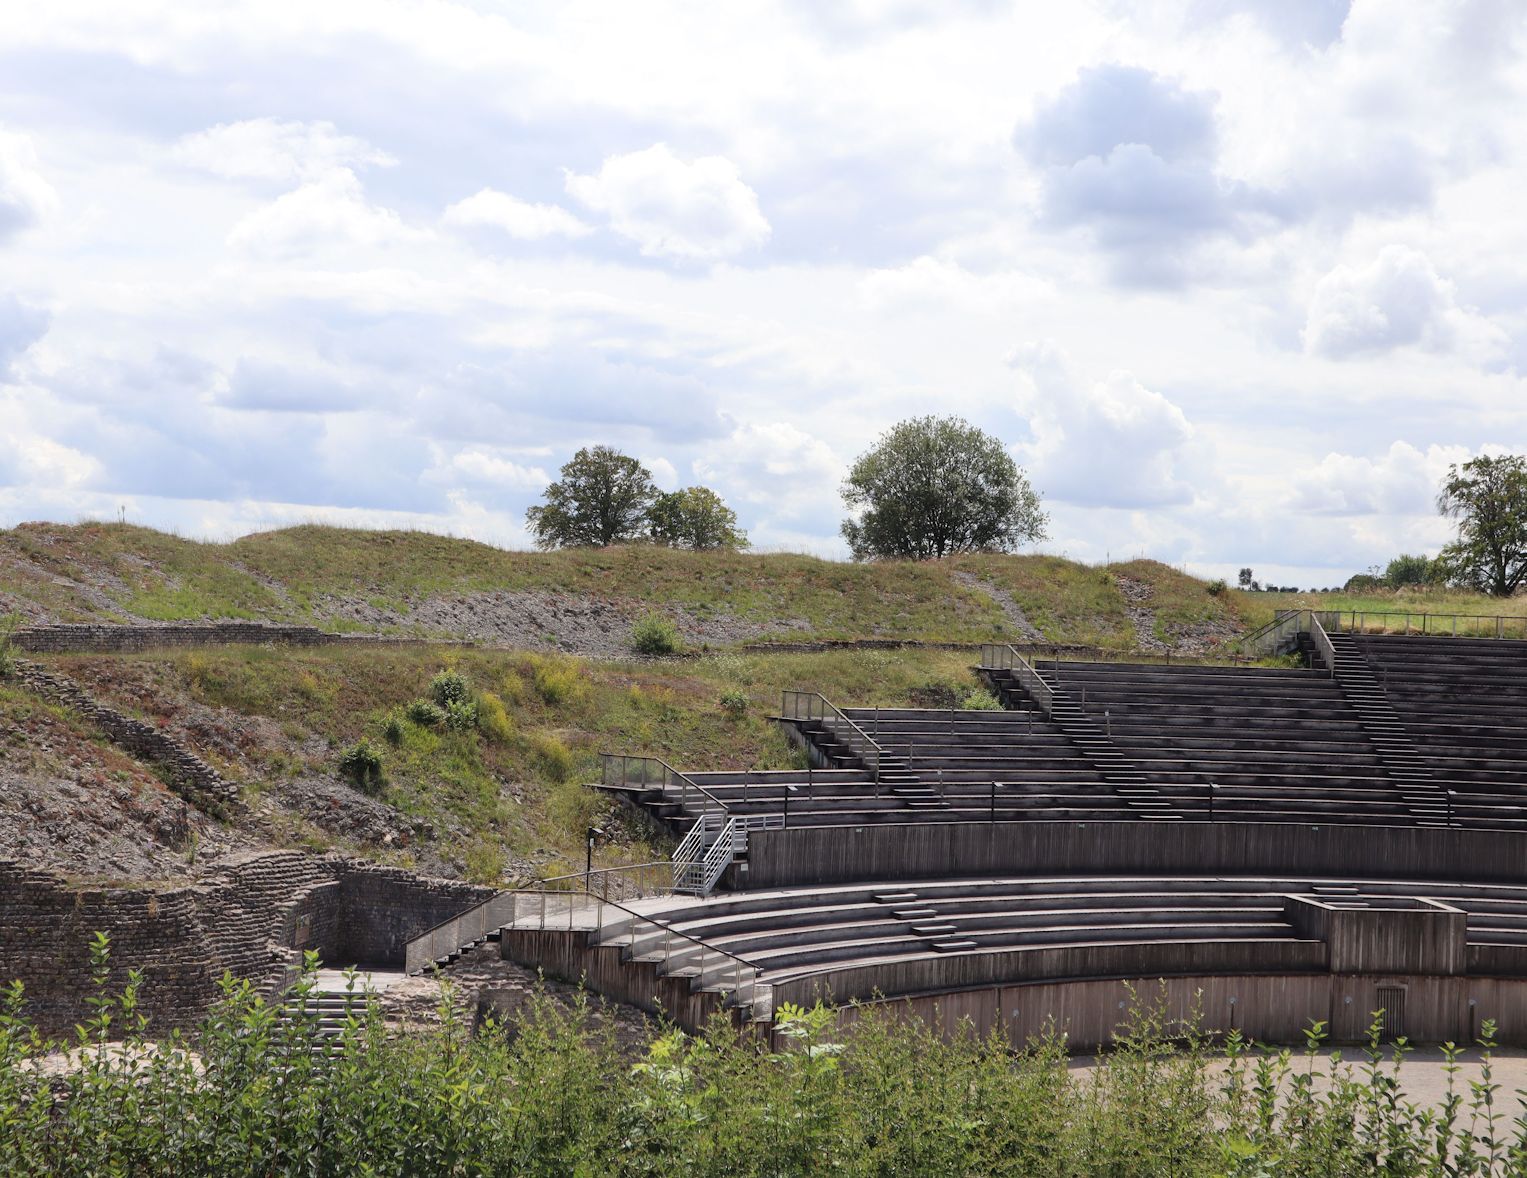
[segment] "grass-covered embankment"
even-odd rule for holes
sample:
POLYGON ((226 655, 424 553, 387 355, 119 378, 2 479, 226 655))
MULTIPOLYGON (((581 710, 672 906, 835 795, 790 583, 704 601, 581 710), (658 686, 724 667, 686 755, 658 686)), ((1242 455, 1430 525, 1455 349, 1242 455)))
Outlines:
MULTIPOLYGON (((619 830, 609 798, 586 787, 600 776, 599 752, 655 755, 685 770, 791 767, 797 756, 773 721, 782 688, 814 688, 844 706, 905 706, 919 687, 975 687, 969 652, 929 650, 717 654, 682 660, 621 662, 499 650, 368 646, 308 649, 241 647, 136 655, 83 655, 54 658, 49 663, 114 706, 166 727, 243 786, 252 803, 268 803, 276 842, 356 850, 400 862, 453 868, 483 882, 500 882, 510 862, 532 861, 541 875, 580 865, 584 835, 590 824, 619 830), (380 756, 382 775, 374 800, 431 832, 402 843, 358 842, 346 829, 344 809, 362 793, 340 777, 343 752, 363 741, 380 756), (411 705, 429 696, 431 679, 444 669, 461 675, 477 706, 477 723, 463 727, 411 718, 411 705), (334 800, 332 815, 304 803, 317 795, 334 800)), ((599 846, 598 858, 608 863, 649 856, 652 846, 616 840, 599 846)))
MULTIPOLYGON (((1014 637, 1014 622, 978 581, 1005 591, 1050 641, 1129 647, 1136 635, 1120 576, 1149 589, 1159 637, 1169 641, 1189 625, 1208 622, 1229 633, 1243 623, 1241 594, 1211 594, 1208 585, 1151 560, 1099 568, 1047 556, 971 556, 933 562, 845 563, 789 554, 693 553, 646 545, 547 552, 518 552, 421 532, 376 532, 310 526, 248 536, 226 544, 200 543, 132 526, 35 524, 0 532, 0 602, 31 617, 68 621, 177 621, 231 618, 318 624, 327 628, 450 636, 473 632, 473 619, 506 606, 515 597, 613 605, 600 624, 627 625, 645 609, 670 611, 717 631, 712 646, 758 639, 885 639, 976 642, 1014 637)), ((524 639, 576 641, 553 621, 521 630, 524 639)))

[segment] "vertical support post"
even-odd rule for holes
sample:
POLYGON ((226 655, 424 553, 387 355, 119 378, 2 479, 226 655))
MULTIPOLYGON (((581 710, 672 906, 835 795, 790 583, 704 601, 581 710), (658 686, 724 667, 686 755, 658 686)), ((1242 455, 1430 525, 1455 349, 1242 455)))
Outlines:
POLYGON ((808 797, 814 799, 814 771, 811 763, 808 759, 807 773, 808 777, 808 797))
POLYGON ((1211 824, 1215 821, 1214 804, 1215 793, 1217 789, 1217 785, 1212 782, 1208 782, 1208 820, 1211 824))
POLYGON ((792 789, 789 783, 785 783, 783 806, 782 825, 782 829, 788 829, 788 820, 790 796, 792 789))
POLYGON ((991 782, 989 811, 990 815, 989 822, 994 825, 995 821, 995 801, 997 784, 995 779, 991 782))
POLYGON ((1111 712, 1109 709, 1105 709, 1105 736, 1111 739, 1111 712))

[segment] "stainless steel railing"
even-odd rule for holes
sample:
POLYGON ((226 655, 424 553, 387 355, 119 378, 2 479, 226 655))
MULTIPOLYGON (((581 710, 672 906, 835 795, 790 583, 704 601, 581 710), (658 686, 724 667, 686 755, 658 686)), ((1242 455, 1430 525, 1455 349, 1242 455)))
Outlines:
POLYGON ((821 722, 834 739, 845 744, 878 781, 881 758, 887 755, 885 750, 859 726, 817 692, 797 690, 784 690, 782 695, 780 716, 784 719, 821 722))
POLYGON ((405 947, 405 972, 412 975, 485 939, 491 933, 515 921, 519 897, 531 894, 588 894, 613 903, 609 893, 622 891, 640 896, 671 893, 671 864, 666 860, 601 869, 551 878, 540 882, 535 889, 521 889, 501 892, 436 925, 408 941, 405 947))
POLYGON ((1053 715, 1055 695, 1053 690, 1017 649, 1010 644, 982 644, 980 668, 988 670, 1003 670, 1010 671, 1047 719, 1053 715))

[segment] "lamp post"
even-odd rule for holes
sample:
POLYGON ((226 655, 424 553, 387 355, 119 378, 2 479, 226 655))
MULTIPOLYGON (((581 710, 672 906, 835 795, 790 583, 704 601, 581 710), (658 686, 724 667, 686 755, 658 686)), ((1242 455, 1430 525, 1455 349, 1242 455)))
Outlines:
POLYGON ((588 890, 590 884, 592 869, 592 854, 596 839, 604 832, 599 828, 590 826, 586 831, 586 854, 585 889, 588 890))

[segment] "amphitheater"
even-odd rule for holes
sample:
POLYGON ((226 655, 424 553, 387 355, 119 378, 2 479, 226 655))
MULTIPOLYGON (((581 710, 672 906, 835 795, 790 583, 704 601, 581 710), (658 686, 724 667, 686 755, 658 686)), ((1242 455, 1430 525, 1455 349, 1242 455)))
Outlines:
POLYGON ((978 669, 1004 704, 1003 711, 839 708, 810 690, 784 692, 778 721, 805 753, 800 771, 685 773, 649 756, 607 754, 601 786, 649 812, 682 839, 670 862, 594 872, 535 890, 497 893, 407 943, 407 970, 420 973, 487 949, 696 1028, 719 1013, 764 1031, 783 1003, 836 1002, 850 1019, 863 1003, 894 1003, 950 1028, 962 1021, 1020 1044, 1055 1028, 1079 1051, 1107 1042, 1140 988, 1211 1027, 1269 1041, 1297 1041, 1315 1019, 1338 1041, 1360 1039, 1378 1010, 1387 1036, 1464 1043, 1495 1019, 1506 1042, 1527 1043, 1527 639, 1508 637, 1508 620, 1289 612, 1241 643, 1260 663, 1094 661, 1074 652, 996 645, 981 647, 978 669))

